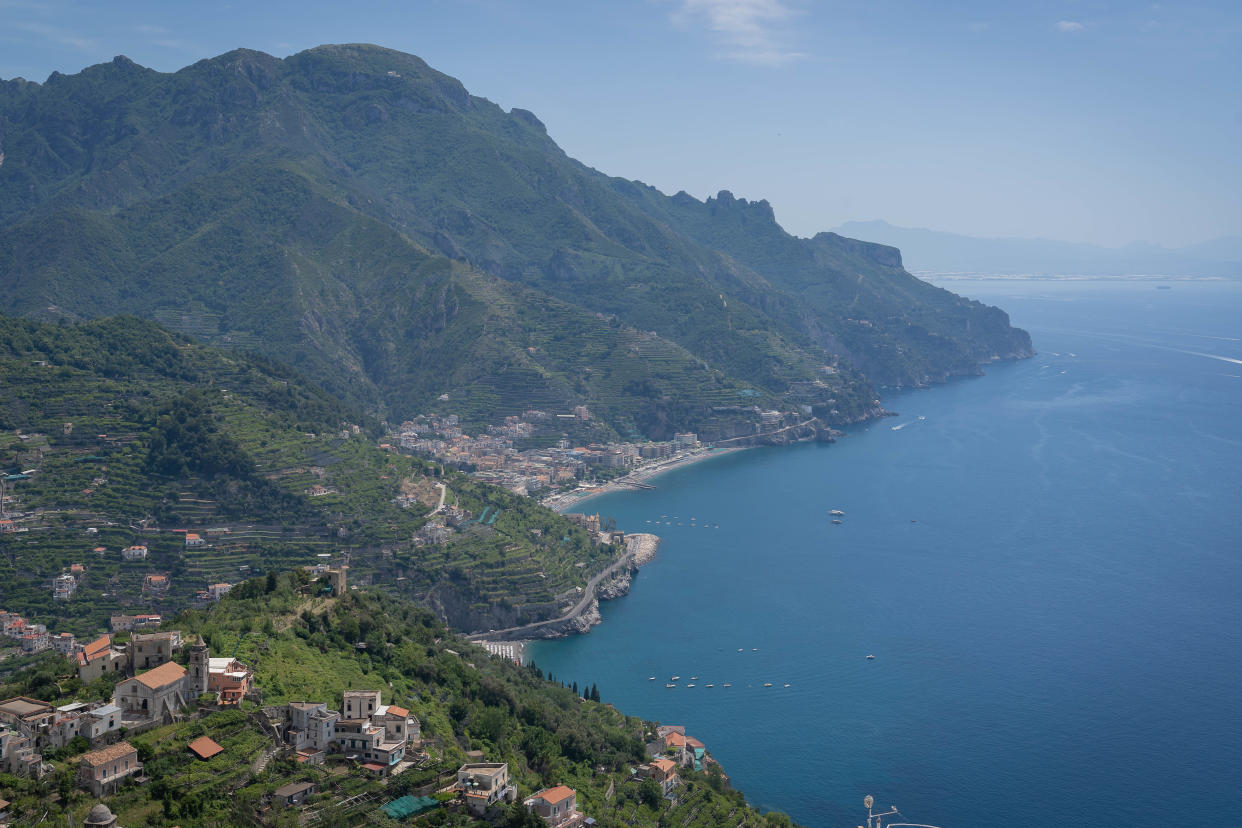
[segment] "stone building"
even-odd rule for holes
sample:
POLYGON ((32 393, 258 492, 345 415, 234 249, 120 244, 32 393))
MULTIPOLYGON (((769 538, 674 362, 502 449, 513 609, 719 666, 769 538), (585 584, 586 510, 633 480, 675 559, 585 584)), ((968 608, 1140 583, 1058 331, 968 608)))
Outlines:
POLYGON ((114 792, 121 782, 127 778, 140 772, 142 767, 138 760, 136 749, 127 742, 122 741, 106 748, 84 754, 81 758, 79 766, 79 784, 97 797, 114 792))
POLYGON ((187 706, 195 697, 188 692, 185 668, 172 661, 154 669, 122 681, 116 685, 113 698, 114 703, 122 709, 126 719, 144 719, 172 721, 182 707, 187 706))

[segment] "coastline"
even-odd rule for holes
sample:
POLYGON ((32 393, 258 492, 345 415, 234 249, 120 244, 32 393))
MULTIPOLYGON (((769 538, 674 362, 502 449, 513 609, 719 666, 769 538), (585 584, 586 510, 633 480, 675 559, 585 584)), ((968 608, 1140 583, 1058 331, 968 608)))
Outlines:
POLYGON ((589 489, 580 488, 566 493, 553 495, 540 501, 545 506, 559 513, 563 513, 572 507, 597 496, 622 491, 632 490, 632 484, 642 484, 673 470, 714 458, 745 450, 751 447, 731 447, 729 448, 703 448, 691 450, 645 464, 636 468, 628 474, 600 486, 589 489))

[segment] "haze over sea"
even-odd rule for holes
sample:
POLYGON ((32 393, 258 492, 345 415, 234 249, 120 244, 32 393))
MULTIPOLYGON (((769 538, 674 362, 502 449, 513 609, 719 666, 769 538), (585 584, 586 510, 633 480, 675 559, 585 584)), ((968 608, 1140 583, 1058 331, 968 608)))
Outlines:
POLYGON ((960 828, 1091 825, 1142 828, 1187 823, 1242 824, 1242 454, 1242 283, 1146 282, 976 281, 947 282, 949 289, 1000 306, 1032 333, 1039 356, 929 390, 886 394, 884 404, 901 415, 858 427, 836 444, 757 449, 729 455, 659 477, 656 490, 609 495, 582 504, 632 531, 653 531, 665 539, 658 557, 638 574, 628 597, 601 605, 604 623, 586 636, 532 646, 537 664, 563 681, 598 685, 603 698, 631 714, 682 725, 703 741, 754 805, 784 810, 810 826, 858 826, 865 793, 898 806, 910 821, 960 828), (842 525, 830 525, 829 509, 846 511, 842 525))

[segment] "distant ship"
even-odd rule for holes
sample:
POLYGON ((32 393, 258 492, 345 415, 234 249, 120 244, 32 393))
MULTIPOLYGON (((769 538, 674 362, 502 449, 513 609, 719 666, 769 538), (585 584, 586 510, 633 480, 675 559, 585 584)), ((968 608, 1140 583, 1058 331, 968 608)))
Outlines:
POLYGON ((841 516, 841 517, 845 516, 845 512, 841 510, 837 509, 830 510, 830 515, 837 516, 841 516))
POLYGON ((837 524, 838 525, 842 524, 842 521, 840 519, 834 518, 832 521, 833 524, 837 524))
POLYGON ((766 683, 762 686, 767 687, 771 687, 773 686, 772 683, 768 682, 770 683, 766 683))
POLYGON ((665 684, 666 688, 675 688, 677 684, 667 683, 665 684))
POLYGON ((867 660, 874 660, 875 656, 872 654, 868 654, 866 657, 867 660))

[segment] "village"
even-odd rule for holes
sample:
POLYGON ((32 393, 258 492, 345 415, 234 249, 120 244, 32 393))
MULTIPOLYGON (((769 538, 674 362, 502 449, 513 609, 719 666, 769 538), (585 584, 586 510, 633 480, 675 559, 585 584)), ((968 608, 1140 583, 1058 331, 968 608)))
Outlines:
MULTIPOLYGON (((72 635, 53 636, 56 648, 73 661, 82 688, 112 685, 111 696, 56 705, 23 695, 0 701, 0 772, 37 781, 57 770, 43 754, 72 755, 75 786, 102 801, 91 810, 83 826, 117 825, 106 800, 128 786, 148 784, 138 746, 127 740, 151 729, 186 722, 224 710, 245 711, 245 725, 267 745, 260 760, 262 766, 281 755, 299 767, 323 766, 331 760, 350 772, 381 786, 410 769, 439 769, 432 782, 383 802, 382 787, 359 800, 400 821, 443 808, 459 808, 474 817, 496 822, 506 806, 519 802, 551 828, 575 828, 596 823, 579 809, 575 789, 563 784, 530 792, 525 798, 511 779, 507 762, 491 762, 483 751, 468 751, 456 772, 443 768, 443 745, 440 739, 424 739, 418 715, 391 700, 385 705, 381 690, 346 690, 339 697, 265 705, 252 668, 231 655, 214 655, 200 635, 184 639, 180 630, 164 628, 160 615, 113 616, 112 631, 86 643, 72 641, 72 635)), ((714 762, 703 745, 678 726, 662 726, 649 733, 648 760, 629 769, 632 783, 653 782, 661 797, 676 802, 680 768, 703 769, 714 762)), ((295 780, 272 790, 266 807, 271 813, 291 809, 302 812, 302 822, 331 805, 315 781, 295 780)), ((309 594, 340 594, 347 589, 347 565, 338 568, 306 567, 309 594)), ((184 752, 203 763, 227 751, 220 743, 205 735, 186 740, 184 752)), ((5 612, 6 629, 30 637, 38 627, 5 612)), ((580 516, 597 530, 598 516, 580 516)), ((5 824, 5 802, 0 799, 0 824, 5 824)))

